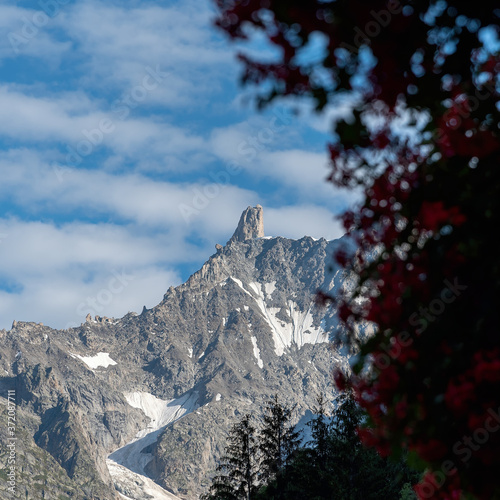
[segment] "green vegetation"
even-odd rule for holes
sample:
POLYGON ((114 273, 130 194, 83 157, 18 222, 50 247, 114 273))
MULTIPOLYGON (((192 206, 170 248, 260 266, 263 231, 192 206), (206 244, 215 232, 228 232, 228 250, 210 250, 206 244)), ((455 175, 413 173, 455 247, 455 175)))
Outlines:
POLYGON ((393 499, 410 500, 415 498, 412 487, 419 479, 419 475, 410 469, 403 460, 394 462, 382 457, 373 449, 364 448, 356 431, 362 422, 362 413, 350 393, 345 393, 336 402, 336 408, 331 419, 327 414, 327 405, 323 397, 318 398, 317 407, 313 409, 315 416, 309 423, 312 440, 300 447, 300 434, 291 424, 293 410, 281 404, 276 396, 266 404, 260 432, 253 426, 249 415, 245 415, 231 430, 225 454, 212 481, 209 493, 201 497, 202 500, 379 500, 393 499))

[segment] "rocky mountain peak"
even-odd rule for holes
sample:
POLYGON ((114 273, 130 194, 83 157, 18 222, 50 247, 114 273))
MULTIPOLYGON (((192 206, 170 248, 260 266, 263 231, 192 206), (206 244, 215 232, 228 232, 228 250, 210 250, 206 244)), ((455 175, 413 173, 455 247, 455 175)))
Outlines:
MULTIPOLYGON (((209 488, 209 478, 216 469, 231 425, 241 413, 260 414, 267 399, 278 392, 282 401, 296 409, 296 421, 315 405, 317 393, 332 401, 337 393, 330 374, 336 366, 348 371, 348 349, 334 347, 340 333, 336 310, 315 307, 318 288, 332 294, 346 286, 346 276, 328 261, 343 242, 305 237, 298 240, 283 238, 264 239, 262 206, 246 208, 229 246, 223 247, 183 284, 170 288, 159 305, 117 319, 90 315, 80 327, 59 331, 34 323, 16 322, 10 332, 0 330, 0 403, 7 407, 7 391, 16 390, 19 473, 17 484, 22 498, 70 498, 101 500, 195 500, 209 488)), ((8 442, 8 426, 0 426, 0 440, 8 442)), ((0 469, 5 468, 8 455, 0 452, 0 469)))
POLYGON ((228 243, 228 244, 235 241, 242 242, 246 240, 265 236, 264 235, 263 207, 260 205, 256 205, 256 207, 248 207, 242 214, 237 228, 228 243))

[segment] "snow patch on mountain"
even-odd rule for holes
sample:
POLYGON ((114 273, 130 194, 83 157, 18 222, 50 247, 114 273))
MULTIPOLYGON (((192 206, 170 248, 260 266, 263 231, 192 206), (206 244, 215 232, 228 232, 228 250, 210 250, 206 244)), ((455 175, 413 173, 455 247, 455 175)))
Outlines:
MULTIPOLYGON (((128 403, 135 408, 141 409, 151 420, 147 427, 138 432, 133 440, 108 456, 108 460, 124 467, 133 473, 145 476, 145 467, 154 457, 150 454, 143 451, 154 444, 165 427, 198 408, 197 402, 199 394, 193 391, 185 394, 180 398, 173 400, 163 400, 147 392, 139 392, 125 393, 124 395, 128 403)), ((114 481, 114 473, 118 474, 116 479, 118 483, 123 477, 122 470, 112 465, 107 467, 114 481)), ((163 496, 153 497, 162 500, 163 496)))
POLYGON ((253 343, 253 352, 258 364, 259 368, 263 369, 263 362, 260 356, 260 349, 259 349, 257 344, 257 340, 255 336, 252 336, 251 339, 252 345, 253 343))
POLYGON ((193 411, 197 408, 196 404, 197 394, 195 393, 187 394, 178 399, 170 400, 164 400, 146 392, 133 392, 124 394, 125 398, 130 406, 141 409, 151 420, 147 427, 139 432, 136 436, 136 438, 142 437, 169 424, 180 418, 184 415, 193 411))
POLYGON ((243 286, 243 285, 242 281, 232 276, 230 276, 230 280, 231 278, 244 292, 248 294, 248 293, 243 286))
POLYGON ((294 343, 299 349, 305 344, 314 344, 323 343, 328 341, 328 334, 322 330, 320 326, 314 326, 313 317, 310 306, 305 312, 301 311, 297 304, 291 300, 288 301, 288 307, 287 311, 290 318, 290 322, 285 322, 277 317, 281 309, 273 307, 268 307, 261 287, 256 283, 251 283, 252 289, 257 290, 258 297, 255 300, 264 318, 270 326, 273 336, 275 347, 275 353, 279 356, 283 355, 285 348, 290 347, 294 343))
POLYGON ((265 291, 266 295, 271 296, 275 290, 276 288, 276 281, 274 281, 270 283, 265 283, 264 286, 265 291))
POLYGON ((315 326, 312 311, 310 306, 306 311, 301 311, 296 302, 289 300, 287 304, 287 311, 290 321, 286 322, 278 318, 277 315, 282 308, 268 307, 266 300, 276 289, 276 282, 262 284, 255 282, 248 283, 249 288, 256 294, 252 295, 244 286, 241 280, 231 276, 230 278, 248 295, 255 301, 272 332, 275 346, 275 353, 279 356, 283 355, 285 348, 291 347, 294 343, 299 349, 306 344, 316 344, 328 342, 328 335, 321 326, 315 326))
POLYGON ((168 492, 162 488, 152 480, 146 476, 135 473, 125 467, 120 465, 109 458, 106 462, 108 469, 113 479, 116 488, 121 498, 127 500, 141 500, 148 498, 151 500, 178 500, 180 498, 168 492))
POLYGON ((262 288, 260 283, 252 282, 250 282, 249 285, 250 288, 260 297, 262 294, 262 288))
POLYGON ((91 369, 97 369, 98 367, 102 367, 106 368, 109 366, 118 364, 110 357, 109 353, 100 352, 94 356, 85 357, 75 354, 69 353, 74 359, 79 359, 87 365, 91 369))

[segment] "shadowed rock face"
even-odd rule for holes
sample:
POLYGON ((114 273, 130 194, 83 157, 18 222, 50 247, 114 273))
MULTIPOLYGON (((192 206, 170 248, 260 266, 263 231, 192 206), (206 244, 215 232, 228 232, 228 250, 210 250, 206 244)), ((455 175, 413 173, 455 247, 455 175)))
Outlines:
POLYGON ((237 228, 233 235, 229 241, 228 244, 236 241, 243 242, 250 239, 262 237, 264 236, 264 232, 263 209, 261 205, 258 205, 253 208, 249 206, 242 214, 237 228))

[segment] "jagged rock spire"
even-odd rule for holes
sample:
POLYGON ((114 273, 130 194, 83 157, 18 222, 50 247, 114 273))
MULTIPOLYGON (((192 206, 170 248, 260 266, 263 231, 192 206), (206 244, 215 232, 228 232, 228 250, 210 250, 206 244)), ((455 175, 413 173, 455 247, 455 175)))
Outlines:
POLYGON ((264 236, 263 208, 260 204, 255 207, 248 207, 242 214, 237 228, 228 243, 229 244, 235 241, 243 242, 244 241, 250 239, 264 236))

